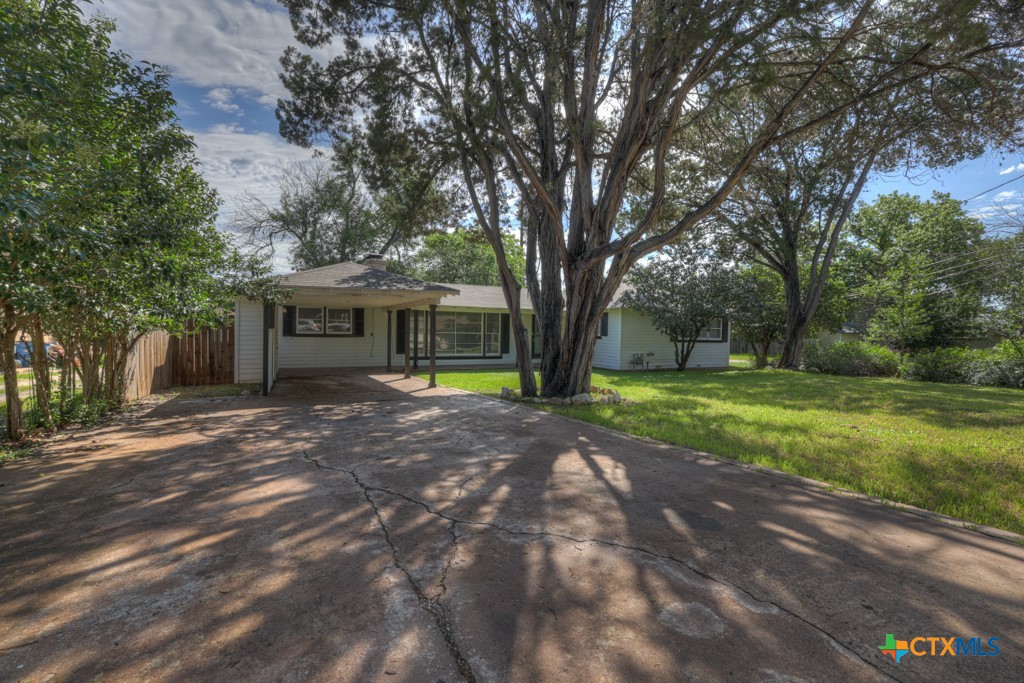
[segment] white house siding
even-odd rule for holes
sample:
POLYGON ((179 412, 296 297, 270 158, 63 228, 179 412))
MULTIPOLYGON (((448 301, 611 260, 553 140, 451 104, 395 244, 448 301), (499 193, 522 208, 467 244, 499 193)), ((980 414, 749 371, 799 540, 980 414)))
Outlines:
POLYGON ((593 363, 593 367, 614 370, 622 369, 621 363, 622 313, 621 309, 613 309, 608 311, 608 334, 598 339, 596 343, 593 363))
MULTIPOLYGON (((674 346, 668 338, 653 327, 644 316, 627 309, 621 309, 621 333, 620 368, 631 369, 631 361, 634 354, 643 354, 651 369, 676 368, 674 346)), ((687 364, 687 368, 720 368, 729 366, 729 344, 728 333, 722 342, 697 342, 687 364)))
POLYGON ((235 318, 236 356, 236 362, 235 383, 262 382, 263 344, 263 307, 261 303, 254 302, 247 300, 238 300, 236 304, 235 318))
MULTIPOLYGON (((283 309, 279 307, 277 313, 278 369, 360 367, 380 367, 386 365, 387 341, 387 319, 385 310, 378 308, 364 308, 364 337, 322 336, 283 336, 282 323, 283 309)), ((297 300, 287 303, 296 306, 320 306, 325 305, 322 301, 308 302, 297 300)), ((334 304, 340 307, 350 304, 334 304)))
MULTIPOLYGON (((281 323, 282 311, 279 307, 278 314, 278 366, 280 370, 315 368, 370 367, 384 367, 387 362, 387 314, 384 308, 364 308, 364 337, 350 337, 283 336, 281 323)), ((510 338, 510 353, 498 357, 480 358, 437 358, 437 366, 452 365, 488 365, 501 364, 514 365, 516 357, 514 344, 510 338)), ((475 312, 506 313, 500 309, 477 309, 445 307, 439 306, 437 311, 454 311, 465 310, 475 312)), ((392 367, 399 370, 404 364, 404 354, 392 347, 392 367)), ((287 303, 296 306, 313 306, 332 305, 321 300, 307 301, 296 299, 287 303)), ((390 344, 394 345, 397 334, 397 311, 392 316, 392 335, 390 344)), ((429 362, 428 356, 422 356, 419 361, 422 370, 429 362)), ((335 304, 343 307, 350 304, 335 304)))

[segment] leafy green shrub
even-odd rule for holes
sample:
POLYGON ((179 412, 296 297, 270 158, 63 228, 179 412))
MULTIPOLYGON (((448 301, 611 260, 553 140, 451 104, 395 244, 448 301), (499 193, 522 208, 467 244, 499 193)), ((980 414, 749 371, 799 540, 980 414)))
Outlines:
POLYGON ((906 360, 899 376, 910 380, 1016 388, 1024 388, 1024 360, 1010 344, 1002 344, 992 349, 943 348, 920 352, 906 360))
POLYGON ((998 346, 995 350, 978 352, 971 366, 968 383, 981 386, 993 386, 1024 389, 1024 359, 1011 348, 1002 349, 998 346))
POLYGON ((912 380, 956 384, 970 383, 973 369, 979 358, 979 352, 971 349, 957 348, 940 348, 928 351, 921 351, 908 358, 901 369, 900 374, 902 378, 912 380))
MULTIPOLYGON (((50 408, 58 427, 62 427, 73 424, 81 426, 91 426, 101 421, 105 415, 117 407, 114 401, 99 399, 86 402, 80 391, 70 394, 62 400, 59 391, 55 390, 52 396, 50 408)), ((22 398, 23 423, 28 432, 42 427, 42 414, 33 396, 22 398)), ((7 439, 6 428, 6 405, 0 403, 0 440, 7 439)))
POLYGON ((888 348, 874 345, 861 341, 840 341, 829 344, 811 341, 806 344, 804 352, 804 367, 808 370, 815 370, 828 374, 855 376, 875 376, 892 377, 898 374, 900 363, 898 354, 888 348))

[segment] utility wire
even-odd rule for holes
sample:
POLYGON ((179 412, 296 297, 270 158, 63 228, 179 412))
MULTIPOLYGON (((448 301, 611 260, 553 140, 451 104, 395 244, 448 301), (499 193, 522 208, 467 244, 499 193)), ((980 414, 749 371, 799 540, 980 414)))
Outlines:
POLYGON ((1024 178, 1024 174, 1022 174, 993 187, 983 191, 963 201, 968 202, 981 196, 987 193, 1000 188, 1010 183, 1020 179, 1024 178))

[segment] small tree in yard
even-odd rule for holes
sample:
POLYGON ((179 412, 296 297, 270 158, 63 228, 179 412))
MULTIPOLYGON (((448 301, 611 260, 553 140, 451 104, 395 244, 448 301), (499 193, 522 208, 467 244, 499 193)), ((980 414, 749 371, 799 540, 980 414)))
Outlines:
POLYGON ((927 283, 922 276, 921 259, 909 259, 891 269, 886 280, 878 282, 876 299, 883 302, 868 324, 868 339, 873 342, 889 346, 897 350, 902 358, 910 349, 927 337, 931 330, 926 304, 927 294, 927 283))
POLYGON ((678 370, 684 370, 701 333, 715 320, 726 317, 735 275, 719 260, 700 261, 684 254, 677 247, 671 257, 653 260, 649 264, 637 266, 629 278, 630 289, 622 296, 624 305, 648 317, 655 328, 670 338, 675 347, 675 358, 678 370))
POLYGON ((766 367, 771 345, 782 340, 786 329, 786 303, 782 280, 777 274, 764 266, 754 265, 737 272, 730 305, 730 321, 733 335, 747 341, 754 350, 756 368, 766 367))

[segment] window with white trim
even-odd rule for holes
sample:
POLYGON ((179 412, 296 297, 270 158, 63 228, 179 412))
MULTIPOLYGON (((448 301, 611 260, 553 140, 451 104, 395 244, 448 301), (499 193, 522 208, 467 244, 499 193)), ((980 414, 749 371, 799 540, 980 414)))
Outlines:
POLYGON ((722 341, 723 337, 723 319, 716 319, 710 323, 707 327, 703 328, 698 336, 698 341, 722 341))

